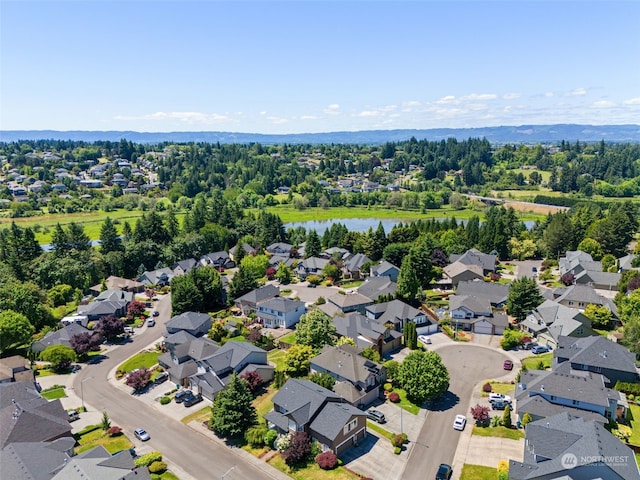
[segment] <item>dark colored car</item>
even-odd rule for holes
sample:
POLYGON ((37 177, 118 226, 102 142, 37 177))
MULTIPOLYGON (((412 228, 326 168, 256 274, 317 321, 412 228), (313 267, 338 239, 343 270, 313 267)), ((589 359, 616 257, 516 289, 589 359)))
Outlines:
POLYGON ((153 310, 153 317, 155 317, 159 316, 159 311, 155 310, 154 312, 153 310))
POLYGON ((383 413, 378 410, 373 409, 369 409, 367 412, 367 418, 382 424, 383 423, 385 423, 386 419, 383 413))
POLYGON ((192 394, 194 393, 190 390, 182 390, 175 395, 174 399, 176 403, 182 403, 185 399, 186 397, 194 395, 192 394))
POLYGON ((513 368, 513 362, 510 360, 505 360, 503 364, 503 369, 506 370, 512 370, 513 368))
POLYGON ((491 405, 493 410, 505 410, 506 406, 511 404, 507 403, 509 402, 499 401, 494 401, 496 402, 492 402, 491 405))
POLYGON ((531 350, 533 354, 538 354, 547 353, 549 350, 550 349, 546 346, 536 345, 531 350))
POLYGON ((451 478, 452 474, 453 471, 451 466, 447 464, 441 464, 439 467, 435 477, 436 480, 448 480, 451 478))
POLYGON ((163 383, 169 379, 169 374, 166 372, 162 372, 155 378, 154 382, 157 384, 163 383))
POLYGON ((184 406, 186 407, 190 407, 204 400, 201 394, 199 394, 193 395, 193 394, 186 396, 183 400, 184 406))

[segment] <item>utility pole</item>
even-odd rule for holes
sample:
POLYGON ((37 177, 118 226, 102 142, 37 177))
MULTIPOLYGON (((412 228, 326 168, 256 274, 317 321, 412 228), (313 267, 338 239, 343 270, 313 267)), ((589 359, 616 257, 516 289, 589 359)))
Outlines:
POLYGON ((220 480, 224 480, 225 477, 232 471, 237 467, 233 466, 227 470, 221 477, 220 480))
POLYGON ((93 378, 94 377, 88 377, 82 380, 81 381, 81 403, 84 410, 86 410, 85 408, 84 401, 83 390, 83 386, 84 382, 89 380, 93 378))

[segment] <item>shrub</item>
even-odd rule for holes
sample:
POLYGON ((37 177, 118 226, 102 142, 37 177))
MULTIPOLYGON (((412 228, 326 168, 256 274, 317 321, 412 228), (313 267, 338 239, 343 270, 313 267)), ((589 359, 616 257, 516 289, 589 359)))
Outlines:
POLYGON ((153 474, 159 474, 164 473, 167 469, 167 465, 165 462, 161 461, 155 461, 148 466, 149 472, 153 474))
POLYGON ((303 431, 295 432, 291 435, 290 446, 282 453, 282 456, 288 466, 298 465, 303 463, 311 451, 311 440, 308 434, 303 431))
POLYGON ((274 430, 269 429, 266 433, 264 437, 264 444, 270 448, 274 448, 274 442, 279 434, 274 430))
POLYGON ((107 434, 111 437, 118 436, 122 434, 122 428, 117 426, 112 426, 107 430, 107 434))
POLYGON ((614 387, 615 390, 620 391, 628 395, 631 394, 637 397, 640 393, 640 383, 636 383, 626 382, 617 381, 614 387))
POLYGON ((388 396, 389 401, 393 402, 391 403, 396 403, 400 402, 400 398, 399 394, 395 392, 391 392, 388 396))
POLYGON ((391 437, 391 442, 394 447, 402 447, 403 444, 404 446, 405 441, 405 437, 401 434, 396 434, 391 437))
POLYGON ((486 382, 483 386, 482 388, 483 392, 488 393, 492 392, 492 386, 490 382, 486 382))
POLYGON ((338 464, 338 459, 336 455, 331 451, 327 451, 318 455, 316 458, 317 463, 320 468, 324 470, 330 470, 335 468, 338 464))
POLYGON ((533 420, 531 415, 529 413, 525 413, 522 418, 521 425, 524 427, 533 420))
POLYGON ((171 397, 165 396, 164 396, 160 398, 160 403, 161 405, 165 405, 171 402, 171 397))
POLYGON ((399 455, 401 453, 402 449, 401 447, 394 447, 394 454, 399 455))
POLYGON ((489 421, 489 408, 482 405, 478 404, 470 409, 471 414, 475 421, 478 426, 487 425, 489 421))
POLYGON ((290 433, 285 435, 279 435, 275 441, 275 445, 276 449, 280 452, 284 452, 289 446, 291 442, 291 437, 290 433))
POLYGON ((492 427, 496 427, 500 426, 501 420, 502 419, 498 416, 494 416, 491 418, 490 425, 492 427))
POLYGON ((259 424, 249 428, 245 434, 245 439, 251 446, 255 448, 260 447, 264 445, 265 436, 267 433, 267 426, 263 424, 259 424))
POLYGON ((384 384, 384 390, 388 392, 392 392, 393 391, 393 387, 391 383, 388 382, 384 384))
POLYGON ((162 461, 162 453, 158 451, 153 451, 149 453, 136 458, 134 461, 134 465, 137 467, 147 467, 153 463, 162 461))

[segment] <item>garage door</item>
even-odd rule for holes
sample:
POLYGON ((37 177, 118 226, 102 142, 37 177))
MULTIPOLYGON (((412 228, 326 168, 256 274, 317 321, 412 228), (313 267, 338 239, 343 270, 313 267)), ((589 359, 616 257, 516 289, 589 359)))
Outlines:
POLYGON ((438 325, 436 324, 432 324, 434 325, 424 326, 419 327, 416 329, 418 335, 426 335, 433 334, 438 332, 438 325))
POLYGON ((474 330, 473 328, 474 333, 479 334, 492 334, 493 332, 493 328, 491 324, 487 322, 478 322, 474 324, 474 330))

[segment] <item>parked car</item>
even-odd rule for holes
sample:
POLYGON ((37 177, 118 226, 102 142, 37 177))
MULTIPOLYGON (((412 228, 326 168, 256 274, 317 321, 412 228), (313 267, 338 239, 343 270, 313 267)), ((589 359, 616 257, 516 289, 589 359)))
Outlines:
POLYGON ((155 378, 154 383, 159 384, 164 382, 168 380, 169 378, 169 374, 166 372, 162 372, 155 378))
POLYGON ((507 395, 500 393, 490 393, 489 396, 489 402, 492 403, 497 401, 501 401, 507 403, 511 403, 511 397, 507 395))
POLYGON ((159 316, 159 311, 155 310, 154 312, 153 310, 152 316, 155 317, 159 316))
POLYGON ((386 419, 383 413, 378 410, 374 409, 371 409, 367 410, 367 418, 368 418, 381 424, 386 422, 386 419))
POLYGON ((183 400, 184 406, 186 407, 190 407, 204 400, 201 394, 194 394, 186 396, 183 400))
POLYGON ((491 405, 493 410, 505 410, 505 409, 508 404, 510 407, 510 403, 509 402, 501 401, 495 401, 491 403, 491 405))
POLYGON ((426 345, 428 345, 432 344, 431 338, 429 336, 425 335, 419 335, 417 339, 426 345))
POLYGON ((150 439, 150 435, 144 429, 140 428, 136 429, 134 432, 135 437, 142 441, 147 441, 150 439))
POLYGON ((460 431, 464 430, 467 421, 465 416, 460 414, 457 414, 455 418, 453 424, 453 428, 456 430, 460 430, 460 431))
POLYGON ((505 360, 503 364, 503 369, 506 370, 512 370, 513 368, 513 362, 510 360, 505 360))
POLYGON ((451 466, 447 464, 441 464, 439 467, 435 477, 436 480, 448 480, 450 479, 452 475, 452 471, 453 471, 451 466))
POLYGON ((125 326, 124 328, 124 332, 131 335, 134 334, 134 330, 133 327, 129 326, 125 326))
POLYGON ((69 422, 72 422, 77 420, 80 418, 79 414, 80 413, 75 410, 70 410, 72 411, 68 411, 68 418, 69 422))
POLYGON ((174 399, 176 403, 182 403, 186 397, 187 397, 194 394, 191 390, 182 390, 175 395, 174 399))
POLYGON ((520 349, 525 350, 531 350, 535 345, 534 343, 530 342, 523 342, 525 343, 521 344, 520 349))
POLYGON ((549 347, 540 345, 535 345, 531 350, 533 354, 539 354, 546 353, 550 350, 549 347))
POLYGON ((148 327, 152 327, 155 326, 156 321, 152 318, 148 318, 150 319, 147 319, 146 323, 148 327))

